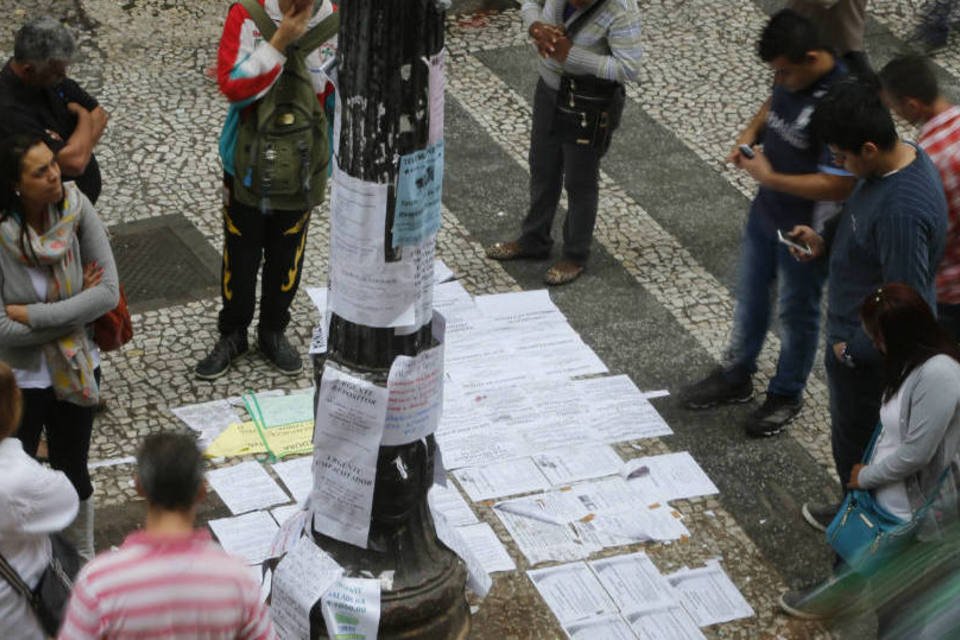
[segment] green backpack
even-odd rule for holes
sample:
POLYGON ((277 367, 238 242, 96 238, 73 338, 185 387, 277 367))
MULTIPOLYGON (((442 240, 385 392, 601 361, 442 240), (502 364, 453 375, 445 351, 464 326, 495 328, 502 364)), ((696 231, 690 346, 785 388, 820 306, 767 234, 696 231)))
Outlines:
MULTIPOLYGON (((239 203, 260 208, 265 213, 271 210, 305 211, 320 203, 324 197, 329 156, 326 115, 316 95, 305 60, 308 55, 337 33, 339 26, 339 13, 333 13, 302 36, 285 51, 287 58, 280 76, 264 97, 260 99, 239 126, 234 159, 235 174, 233 195, 239 203)), ((277 27, 257 0, 240 0, 266 41, 272 37, 277 27)))

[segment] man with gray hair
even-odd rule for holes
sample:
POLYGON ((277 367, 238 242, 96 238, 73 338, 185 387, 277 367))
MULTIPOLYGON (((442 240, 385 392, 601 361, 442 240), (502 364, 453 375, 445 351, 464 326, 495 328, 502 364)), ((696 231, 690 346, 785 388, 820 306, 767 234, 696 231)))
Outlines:
POLYGON ((101 178, 98 164, 93 154, 93 149, 102 136, 108 120, 108 114, 92 96, 66 75, 67 66, 73 59, 76 47, 73 35, 59 22, 48 15, 28 21, 15 35, 14 54, 0 72, 0 139, 20 133, 39 134, 57 155, 64 180, 75 180, 79 188, 95 203, 101 190, 101 178))

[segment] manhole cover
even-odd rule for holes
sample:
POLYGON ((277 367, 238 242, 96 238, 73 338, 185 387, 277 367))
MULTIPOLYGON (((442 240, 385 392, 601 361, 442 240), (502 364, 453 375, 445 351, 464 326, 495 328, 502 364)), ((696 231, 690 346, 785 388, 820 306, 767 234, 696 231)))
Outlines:
POLYGON ((121 283, 125 290, 131 312, 136 313, 184 303, 209 297, 219 291, 220 256, 197 229, 181 213, 110 226, 111 241, 121 283))

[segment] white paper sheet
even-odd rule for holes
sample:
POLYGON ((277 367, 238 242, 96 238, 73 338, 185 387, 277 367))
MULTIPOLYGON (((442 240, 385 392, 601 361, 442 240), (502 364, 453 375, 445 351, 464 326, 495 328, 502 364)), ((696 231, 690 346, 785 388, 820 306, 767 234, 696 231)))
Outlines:
POLYGON ((291 504, 272 508, 269 512, 278 525, 283 525, 292 515, 303 512, 304 510, 303 506, 296 504, 291 504))
POLYGON ((227 400, 218 400, 214 401, 178 407, 171 410, 173 414, 181 420, 191 429, 200 434, 199 443, 200 449, 206 449, 229 425, 242 422, 239 415, 227 400))
POLYGON ((640 640, 705 640, 705 637, 693 620, 682 606, 676 604, 671 606, 656 607, 627 613, 625 617, 640 640))
POLYGON ((429 125, 428 138, 428 144, 434 144, 443 139, 444 119, 444 107, 445 73, 444 69, 445 57, 445 49, 425 60, 429 67, 428 78, 428 106, 429 110, 428 121, 429 125))
POLYGON ((717 494, 718 489, 688 451, 633 459, 625 464, 625 477, 633 477, 628 481, 651 501, 668 501, 717 494))
POLYGON ((337 581, 344 570, 327 554, 316 545, 310 537, 302 537, 279 563, 273 581, 273 594, 271 602, 271 612, 275 629, 280 640, 300 640, 310 637, 310 611, 316 603, 337 581))
POLYGON ((622 458, 608 445, 600 444, 550 450, 533 456, 532 460, 552 485, 556 486, 587 479, 596 478, 617 473, 623 465, 622 458))
MULTIPOLYGON (((268 557, 273 558, 279 557, 289 552, 302 536, 309 519, 310 513, 293 505, 294 511, 281 511, 277 509, 271 510, 271 515, 280 525, 269 550, 268 557)), ((290 509, 288 507, 279 509, 290 509)))
POLYGON ((567 323, 566 319, 550 298, 549 293, 546 289, 479 296, 475 297, 475 303, 480 311, 487 317, 499 319, 513 325, 522 324, 536 324, 548 322, 567 323))
POLYGON ((677 540, 689 536, 689 532, 683 524, 677 512, 667 505, 648 507, 638 505, 632 509, 613 512, 601 512, 588 521, 574 523, 574 527, 582 538, 606 548, 650 540, 659 541, 677 540))
POLYGON ((566 626, 578 621, 606 614, 617 614, 617 608, 600 583, 584 562, 578 562, 526 572, 548 606, 562 625, 566 626))
POLYGON ((256 511, 239 516, 210 520, 208 524, 224 550, 231 554, 241 557, 249 564, 258 564, 267 559, 273 540, 279 528, 270 515, 263 511, 256 511))
POLYGON ((752 616, 754 612, 717 561, 709 561, 704 568, 684 569, 666 576, 669 583, 679 592, 681 603, 696 623, 700 627, 752 616))
POLYGON ((572 623, 563 627, 565 634, 572 640, 635 640, 635 635, 626 621, 618 615, 604 615, 572 623))
POLYGON ((426 437, 436 431, 442 409, 443 387, 443 345, 438 345, 413 357, 398 355, 391 365, 388 377, 388 405, 382 442, 384 446, 403 445, 426 437))
POLYGON ((471 549, 484 570, 488 573, 516 570, 516 565, 493 530, 488 523, 479 523, 472 525, 458 527, 458 531, 467 545, 471 549))
POLYGON ((216 491, 233 514, 240 514, 257 509, 261 509, 290 501, 286 494, 256 461, 247 461, 228 467, 208 471, 206 475, 209 485, 216 491))
POLYGON ((483 566, 478 556, 467 542, 461 532, 461 528, 450 526, 442 513, 434 513, 435 531, 440 541, 461 558, 465 565, 467 574, 467 586, 481 598, 486 597, 492 585, 492 580, 488 572, 483 566))
POLYGON ((413 325, 415 321, 415 264, 408 259, 387 263, 385 259, 385 230, 387 195, 387 185, 367 182, 354 178, 334 166, 330 208, 331 223, 330 242, 330 286, 328 294, 328 306, 331 311, 351 322, 374 327, 396 327, 413 325))
POLYGON ((446 265, 444 261, 440 259, 436 259, 434 265, 434 280, 433 280, 435 288, 441 284, 452 280, 455 276, 454 272, 446 265))
POLYGON ((362 548, 366 548, 369 529, 377 460, 387 406, 387 389, 333 368, 328 364, 324 369, 319 393, 314 443, 315 447, 314 490, 310 502, 315 513, 314 524, 317 531, 362 548))
POLYGON ((272 464, 274 470, 298 504, 305 504, 313 488, 314 482, 312 468, 313 456, 304 456, 272 464))
POLYGON ((675 606, 679 604, 674 590, 645 553, 639 552, 631 554, 611 557, 592 561, 588 564, 617 606, 622 611, 633 611, 661 606, 675 606))
POLYGON ((351 578, 341 577, 322 597, 322 611, 330 637, 354 640, 376 640, 380 615, 380 581, 375 579, 351 578))
POLYGON ((580 539, 569 522, 587 514, 575 497, 567 493, 552 492, 510 500, 496 504, 494 511, 512 537, 531 566, 547 561, 569 561, 584 558, 603 547, 580 539))
POLYGON ((496 463, 481 467, 470 467, 457 470, 453 474, 469 497, 475 502, 483 500, 547 489, 551 485, 534 463, 527 458, 496 463))
POLYGON ((465 500, 459 490, 452 486, 441 486, 436 484, 428 491, 428 501, 432 510, 441 513, 447 520, 450 525, 456 527, 477 523, 478 519, 465 500))
POLYGON ((672 431, 653 406, 626 375, 620 375, 578 380, 571 383, 582 397, 589 400, 591 423, 602 435, 603 442, 614 442, 671 435, 672 431))

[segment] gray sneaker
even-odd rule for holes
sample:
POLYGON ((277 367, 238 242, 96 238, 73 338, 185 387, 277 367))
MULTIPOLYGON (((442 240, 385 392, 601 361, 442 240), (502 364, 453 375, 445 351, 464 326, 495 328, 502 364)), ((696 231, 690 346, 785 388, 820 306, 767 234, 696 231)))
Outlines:
POLYGON ((765 402, 749 416, 745 425, 745 430, 748 436, 756 438, 773 436, 779 433, 791 422, 797 417, 803 405, 802 400, 767 392, 765 402))
POLYGON ((807 588, 785 592, 779 598, 779 605, 784 612, 793 617, 806 620, 822 620, 861 613, 871 606, 868 601, 865 580, 852 572, 839 577, 833 577, 807 588))
POLYGON ((233 361, 247 353, 249 349, 246 330, 220 336, 210 353, 196 365, 194 370, 197 378, 205 380, 213 380, 225 374, 230 367, 233 361))
POLYGON ((841 503, 804 503, 801 508, 801 512, 804 519, 810 526, 819 531, 825 532, 833 520, 840 508, 841 503))

